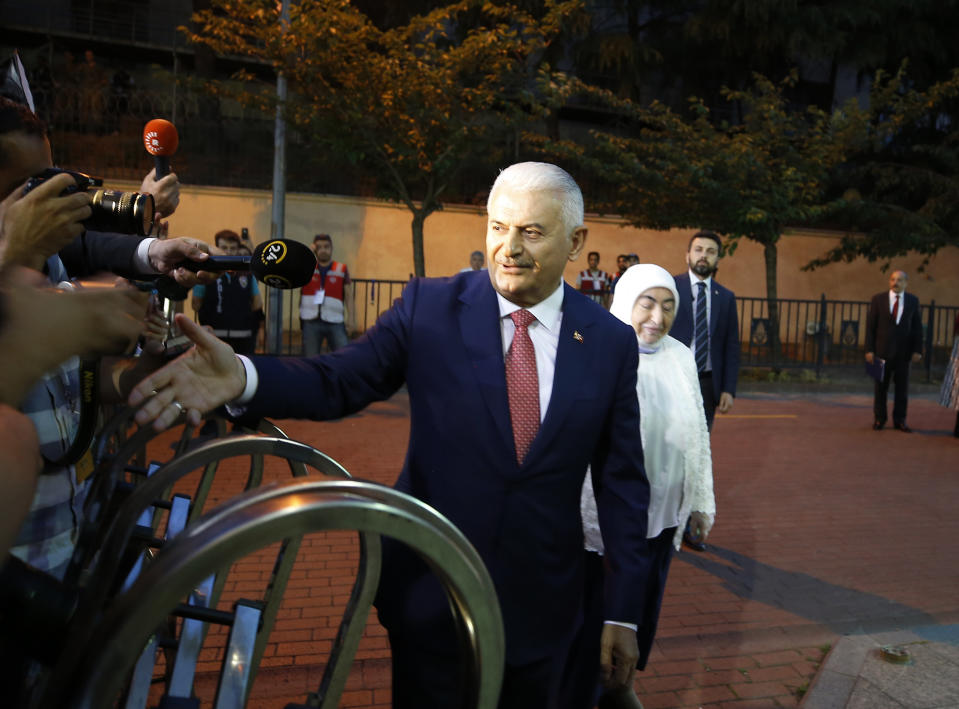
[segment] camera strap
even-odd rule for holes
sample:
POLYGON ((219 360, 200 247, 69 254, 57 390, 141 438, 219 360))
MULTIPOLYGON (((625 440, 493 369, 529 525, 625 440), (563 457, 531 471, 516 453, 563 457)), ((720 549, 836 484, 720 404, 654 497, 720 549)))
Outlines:
MULTIPOLYGON (((99 367, 100 363, 99 359, 92 359, 82 358, 80 364, 79 376, 80 386, 79 420, 75 436, 67 451, 57 460, 46 459, 49 464, 59 467, 63 467, 77 463, 89 449, 94 437, 98 415, 99 367)), ((80 471, 78 465, 77 476, 81 482, 92 473, 92 469, 80 471)))

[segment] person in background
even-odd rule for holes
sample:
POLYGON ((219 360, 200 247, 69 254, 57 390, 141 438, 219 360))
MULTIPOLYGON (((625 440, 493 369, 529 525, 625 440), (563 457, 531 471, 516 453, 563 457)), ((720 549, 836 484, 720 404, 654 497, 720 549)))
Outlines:
POLYGON ((592 250, 587 256, 588 269, 578 272, 576 285, 577 289, 596 303, 606 307, 608 302, 611 279, 610 275, 599 268, 600 253, 592 250))
POLYGON ((912 432, 905 422, 908 400, 908 384, 910 364, 920 362, 922 349, 922 327, 919 301, 916 296, 905 292, 908 280, 907 274, 901 270, 892 271, 889 280, 889 290, 877 294, 872 298, 867 316, 865 346, 865 362, 872 364, 877 357, 885 361, 883 377, 874 384, 874 418, 873 429, 878 431, 884 427, 887 419, 887 394, 890 381, 895 380, 893 423, 897 430, 907 433, 912 432))
MULTIPOLYGON (((260 307, 251 311, 251 325, 254 349, 255 352, 260 346, 261 342, 260 335, 265 318, 265 315, 261 297, 260 307)), ((245 229, 244 229, 238 249, 238 254, 252 258, 253 249, 248 245, 251 243, 245 229)))
MULTIPOLYGON (((721 285, 714 279, 722 253, 722 240, 712 231, 700 231, 692 236, 688 245, 686 257, 688 271, 674 277, 680 299, 673 327, 673 337, 690 348, 694 355, 698 373, 707 427, 711 431, 716 411, 727 413, 733 408, 738 378, 740 349, 738 317, 734 293, 721 285)), ((684 540, 689 547, 699 552, 706 551, 705 543, 687 531, 684 540)))
MULTIPOLYGON (((635 329, 639 356, 636 390, 640 408, 639 434, 642 441, 650 490, 647 530, 648 573, 644 587, 634 591, 644 601, 643 614, 638 625, 639 671, 645 668, 653 642, 673 549, 679 550, 688 520, 695 540, 704 542, 712 527, 715 515, 710 444, 695 362, 689 348, 668 335, 680 300, 673 277, 664 269, 652 263, 630 267, 622 277, 609 312, 635 329)), ((601 608, 604 542, 600 532, 591 474, 587 475, 582 489, 581 506, 588 569, 584 615, 587 620, 571 663, 585 663, 595 656, 602 622, 601 608)), ((593 706, 600 689, 597 666, 590 685, 568 688, 572 705, 593 706)), ((632 694, 632 687, 613 692, 632 694)), ((618 697, 619 706, 624 706, 625 699, 618 697)))
POLYGON ((614 295, 616 283, 628 267, 627 258, 628 260, 628 254, 619 254, 616 259, 617 263, 617 273, 612 277, 610 287, 610 299, 614 295))
MULTIPOLYGON (((255 348, 254 314, 258 311, 262 312, 262 299, 256 279, 249 273, 225 272, 211 285, 198 285, 193 288, 192 306, 200 323, 211 327, 215 335, 224 339, 238 352, 253 355, 255 348)), ((240 236, 231 230, 222 230, 215 235, 215 245, 227 256, 239 255, 241 249, 240 236)))
POLYGON ((462 269, 459 272, 467 272, 484 270, 485 257, 482 251, 477 250, 472 252, 470 256, 470 266, 462 269))
POLYGON ((950 360, 947 366, 940 392, 939 404, 957 412, 953 435, 959 439, 959 311, 954 323, 954 341, 950 360))
POLYGON ((331 352, 348 345, 349 333, 355 330, 355 317, 354 294, 348 269, 345 264, 333 260, 333 244, 329 234, 319 234, 314 237, 313 248, 318 262, 312 280, 301 289, 300 314, 304 356, 319 355, 325 340, 331 352))

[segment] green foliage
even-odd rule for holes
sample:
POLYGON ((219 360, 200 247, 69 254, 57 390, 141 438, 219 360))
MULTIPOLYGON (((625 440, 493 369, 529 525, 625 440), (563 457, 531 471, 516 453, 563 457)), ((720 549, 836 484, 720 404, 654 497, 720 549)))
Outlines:
POLYGON ((784 92, 797 81, 794 72, 778 85, 758 74, 749 90, 723 89, 724 98, 741 106, 744 120, 738 124, 716 123, 703 100, 691 98, 684 116, 657 102, 645 108, 570 80, 555 88, 560 97, 579 92, 603 102, 628 118, 629 123, 622 132, 594 131, 590 148, 527 136, 545 152, 576 161, 594 182, 601 182, 607 188, 598 191, 612 196, 593 206, 603 212, 621 215, 629 224, 649 228, 710 228, 730 238, 732 250, 739 238, 749 238, 769 248, 775 245, 785 227, 814 222, 834 208, 826 196, 829 172, 842 162, 855 131, 851 122, 840 113, 832 115, 814 107, 796 111, 789 103, 784 92))
POLYGON ((959 69, 948 79, 937 83, 923 91, 909 88, 904 66, 893 76, 877 75, 868 110, 862 110, 855 118, 859 138, 847 161, 838 167, 832 175, 831 193, 837 197, 836 207, 825 223, 847 230, 837 246, 805 267, 811 269, 839 261, 851 261, 861 256, 871 261, 893 258, 912 251, 929 257, 945 245, 959 245, 959 69))
MULTIPOLYGON (((194 15, 197 28, 190 38, 222 55, 239 55, 263 62, 288 78, 291 93, 284 110, 289 121, 318 148, 317 153, 335 153, 365 167, 384 195, 405 204, 413 214, 414 260, 417 273, 422 275, 422 221, 442 205, 441 198, 451 181, 475 159, 487 157, 507 144, 505 139, 544 111, 532 89, 538 69, 536 60, 562 32, 565 19, 579 12, 580 0, 546 0, 535 16, 512 3, 461 0, 410 18, 408 22, 379 27, 347 0, 305 0, 291 5, 288 26, 280 23, 278 4, 272 0, 215 0, 213 9, 194 15)), ((257 91, 256 78, 249 71, 240 76, 249 83, 234 97, 268 111, 274 98, 271 85, 262 84, 257 91)))

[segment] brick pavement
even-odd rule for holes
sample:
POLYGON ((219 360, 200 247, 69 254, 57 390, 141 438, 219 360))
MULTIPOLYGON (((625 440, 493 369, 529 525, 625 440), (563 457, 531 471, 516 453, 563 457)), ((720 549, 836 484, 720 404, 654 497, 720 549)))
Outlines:
MULTIPOLYGON (((648 668, 637 677, 636 688, 646 707, 733 707, 737 709, 797 706, 829 647, 844 635, 959 621, 959 571, 952 542, 959 534, 959 516, 952 513, 959 485, 959 441, 950 436, 954 416, 925 397, 911 398, 909 421, 916 433, 871 430, 871 397, 864 394, 757 394, 740 396, 731 415, 718 417, 713 436, 718 515, 706 554, 684 551, 673 560, 658 636, 648 668)), ((311 534, 300 554, 249 706, 279 708, 316 687, 349 588, 357 550, 350 534, 311 534)), ((408 432, 408 401, 403 393, 356 416, 330 423, 278 422, 291 437, 320 448, 344 464, 356 477, 390 484, 402 463, 408 432)), ((370 621, 341 707, 389 707, 389 652, 382 628, 370 621)), ((269 570, 269 555, 239 563, 223 600, 254 594, 269 570)), ((236 464, 221 471, 216 491, 221 499, 231 495, 246 473, 236 464)), ((208 675, 218 667, 220 652, 206 650, 203 669, 208 675)), ((288 475, 276 462, 267 466, 267 478, 288 475)), ((201 695, 212 692, 210 676, 206 676, 201 695)))

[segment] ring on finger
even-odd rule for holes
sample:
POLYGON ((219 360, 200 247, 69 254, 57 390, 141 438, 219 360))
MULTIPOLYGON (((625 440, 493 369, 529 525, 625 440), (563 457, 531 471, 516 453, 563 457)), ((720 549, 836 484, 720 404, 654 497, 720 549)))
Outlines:
POLYGON ((176 400, 171 401, 171 405, 175 407, 178 411, 178 415, 182 415, 184 413, 185 409, 181 403, 176 400))

